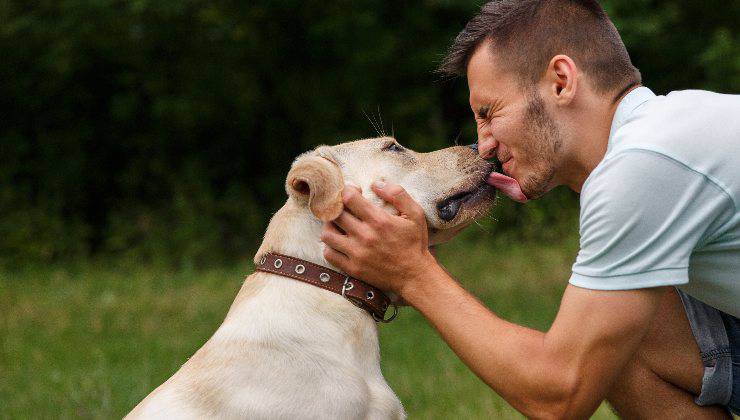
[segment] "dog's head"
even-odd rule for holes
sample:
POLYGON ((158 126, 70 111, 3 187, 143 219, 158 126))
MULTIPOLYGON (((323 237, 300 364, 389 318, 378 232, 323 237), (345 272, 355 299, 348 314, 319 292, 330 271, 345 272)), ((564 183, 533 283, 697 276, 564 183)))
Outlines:
POLYGON ((298 157, 293 164, 286 181, 286 189, 290 197, 301 205, 306 205, 317 218, 323 221, 334 220, 341 212, 343 207, 341 197, 345 182, 352 182, 361 187, 365 197, 393 212, 392 207, 382 202, 369 188, 376 179, 400 184, 424 209, 430 232, 430 244, 440 243, 450 239, 477 218, 487 213, 495 199, 495 189, 485 182, 485 178, 493 169, 492 165, 479 157, 476 151, 469 147, 456 146, 429 153, 418 153, 403 147, 392 137, 382 137, 345 143, 334 146, 321 146, 298 157))

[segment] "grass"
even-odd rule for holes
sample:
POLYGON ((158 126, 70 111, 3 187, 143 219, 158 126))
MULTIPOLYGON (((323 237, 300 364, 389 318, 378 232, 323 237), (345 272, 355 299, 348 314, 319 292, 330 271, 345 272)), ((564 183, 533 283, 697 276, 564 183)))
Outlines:
MULTIPOLYGON (((168 377, 208 338, 221 322, 245 275, 251 271, 251 264, 245 261, 231 267, 176 271, 155 267, 113 266, 95 262, 52 268, 26 268, 20 271, 0 272, 0 335, 2 339, 0 350, 0 418, 106 418, 121 417, 149 392, 168 377)), ((506 246, 503 240, 475 239, 476 232, 466 232, 465 238, 443 247, 438 255, 451 272, 498 314, 508 320, 545 330, 555 315, 578 246, 572 238, 563 239, 562 243, 506 246)), ((405 405, 411 419, 480 419, 521 417, 465 367, 418 313, 406 307, 394 323, 381 326, 382 364, 384 374, 405 405)), ((606 407, 602 406, 594 418, 615 418, 606 407)))

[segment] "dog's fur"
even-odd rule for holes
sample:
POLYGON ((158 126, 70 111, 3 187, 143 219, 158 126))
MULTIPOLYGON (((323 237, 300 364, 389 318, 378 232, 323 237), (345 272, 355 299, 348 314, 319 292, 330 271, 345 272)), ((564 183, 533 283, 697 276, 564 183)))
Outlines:
MULTIPOLYGON (((174 375, 136 406, 127 418, 197 419, 203 418, 296 419, 399 419, 405 417, 404 408, 381 374, 376 324, 369 314, 338 295, 291 279, 258 271, 248 277, 219 329, 174 375)), ((384 137, 318 148, 298 157, 291 167, 286 183, 289 200, 272 218, 255 261, 268 252, 282 253, 331 267, 323 256, 323 246, 319 240, 323 221, 334 220, 342 210, 341 194, 346 181, 361 186, 364 196, 391 211, 395 210, 374 196, 369 187, 374 180, 385 180, 401 184, 424 209, 430 229, 431 244, 447 240, 489 209, 493 200, 493 191, 482 182, 492 167, 469 148, 459 146, 424 154, 389 146, 396 143, 394 138, 384 137), (446 198, 470 190, 477 191, 462 207, 454 219, 445 222, 438 216, 437 205, 446 198)))

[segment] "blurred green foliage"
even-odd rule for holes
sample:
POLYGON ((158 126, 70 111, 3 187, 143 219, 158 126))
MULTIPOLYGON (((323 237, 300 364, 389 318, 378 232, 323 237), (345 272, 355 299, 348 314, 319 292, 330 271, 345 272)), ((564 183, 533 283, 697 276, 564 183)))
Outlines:
MULTIPOLYGON (((321 143, 333 143, 376 135, 365 114, 379 121, 403 143, 421 151, 475 140, 465 81, 442 82, 433 72, 450 42, 481 3, 467 0, 383 1, 255 1, 43 0, 30 2, 0 1, 0 261, 7 263, 42 262, 98 255, 123 255, 140 262, 156 257, 181 266, 231 260, 256 246, 268 218, 284 201, 283 179, 293 157, 321 143)), ((736 93, 740 91, 740 3, 714 0, 610 0, 603 3, 612 16, 648 86, 660 93, 683 88, 703 88, 736 93)), ((554 240, 577 215, 577 195, 561 189, 545 199, 522 207, 502 200, 495 213, 496 229, 528 238, 554 240)))

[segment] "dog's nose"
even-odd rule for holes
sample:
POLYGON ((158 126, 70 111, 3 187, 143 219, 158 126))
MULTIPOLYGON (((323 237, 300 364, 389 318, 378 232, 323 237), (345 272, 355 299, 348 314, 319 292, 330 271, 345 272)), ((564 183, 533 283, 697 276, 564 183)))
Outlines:
POLYGON ((478 151, 478 144, 476 143, 469 145, 470 148, 477 153, 478 151))

